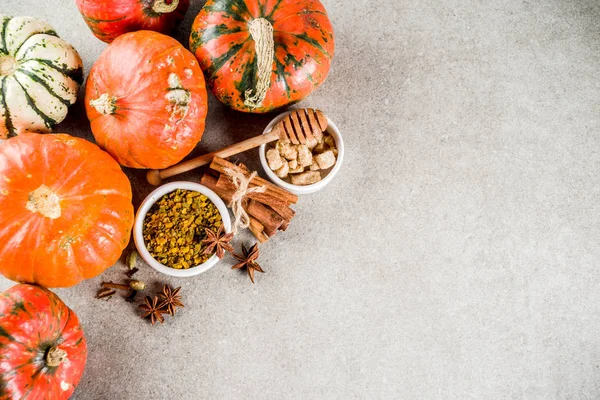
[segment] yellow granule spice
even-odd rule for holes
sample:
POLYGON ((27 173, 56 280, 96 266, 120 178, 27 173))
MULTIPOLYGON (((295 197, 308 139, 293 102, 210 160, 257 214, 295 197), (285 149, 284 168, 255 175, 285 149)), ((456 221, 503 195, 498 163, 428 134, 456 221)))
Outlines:
POLYGON ((206 237, 205 227, 215 231, 221 226, 222 222, 221 216, 216 206, 205 196, 198 192, 187 190, 178 189, 165 195, 154 204, 145 217, 143 229, 143 235, 146 247, 153 258, 162 264, 175 269, 186 269, 202 264, 210 258, 213 254, 203 254, 206 246, 201 243, 206 237))

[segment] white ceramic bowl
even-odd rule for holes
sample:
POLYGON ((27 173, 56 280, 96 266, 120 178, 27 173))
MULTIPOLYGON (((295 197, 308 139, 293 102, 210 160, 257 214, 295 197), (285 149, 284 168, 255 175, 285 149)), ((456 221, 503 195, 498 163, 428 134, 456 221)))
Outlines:
POLYGON ((143 237, 143 223, 146 215, 154 203, 166 194, 179 189, 195 191, 201 193, 210 199, 217 208, 221 216, 226 233, 231 231, 231 222, 227 208, 225 204, 217 194, 208 188, 200 184, 189 182, 180 181, 166 184, 159 187, 149 194, 138 209, 135 219, 134 228, 134 241, 137 249, 143 260, 156 270, 164 274, 177 277, 188 277, 200 274, 210 269, 219 261, 218 257, 214 255, 208 260, 202 264, 186 269, 176 269, 168 267, 160 263, 151 256, 146 247, 143 237))
MULTIPOLYGON (((278 177, 269 167, 266 158, 266 153, 268 145, 264 144, 259 147, 259 155, 262 166, 265 172, 272 182, 292 193, 299 195, 313 193, 322 189, 331 181, 341 168, 344 156, 344 143, 340 132, 335 124, 328 118, 328 127, 326 132, 334 138, 338 152, 338 154, 335 165, 331 169, 320 181, 314 184, 303 186, 291 184, 278 177)), ((265 129, 263 134, 270 132, 275 125, 287 115, 293 111, 288 111, 274 118, 265 129)))

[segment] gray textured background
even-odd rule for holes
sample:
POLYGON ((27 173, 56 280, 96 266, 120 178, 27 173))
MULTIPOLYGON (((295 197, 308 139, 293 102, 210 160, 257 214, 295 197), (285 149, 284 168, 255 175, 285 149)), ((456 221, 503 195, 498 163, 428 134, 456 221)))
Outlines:
MULTIPOLYGON (((345 137, 348 152, 345 165, 327 190, 301 198, 291 228, 262 247, 262 265, 267 272, 253 286, 244 274, 229 270, 230 260, 191 280, 166 279, 145 266, 138 276, 153 285, 166 281, 182 287, 186 307, 177 317, 154 329, 139 318, 132 307, 117 297, 106 303, 93 298, 101 280, 121 278, 122 264, 74 288, 56 291, 82 319, 89 345, 89 359, 75 399, 338 399, 361 398, 445 399, 591 399, 600 398, 600 188, 598 184, 600 168, 600 8, 596 0, 484 1, 396 0, 387 2, 324 0, 336 31, 336 54, 329 80, 302 105, 321 108, 338 124, 345 137)), ((92 36, 71 0, 1 0, 1 13, 43 17, 81 52, 87 72, 106 45, 92 36)), ((260 133, 272 116, 247 116, 228 111, 211 97, 207 130, 196 154, 260 133)), ((87 120, 79 103, 58 130, 90 138, 87 120)), ((176 36, 186 44, 191 22, 204 2, 195 0, 176 36)), ((129 172, 134 183, 136 206, 151 189, 142 183, 143 172, 129 172)), ((257 152, 252 152, 242 159, 258 167, 257 152)), ((11 286, 7 280, 0 281, 1 289, 11 286)))

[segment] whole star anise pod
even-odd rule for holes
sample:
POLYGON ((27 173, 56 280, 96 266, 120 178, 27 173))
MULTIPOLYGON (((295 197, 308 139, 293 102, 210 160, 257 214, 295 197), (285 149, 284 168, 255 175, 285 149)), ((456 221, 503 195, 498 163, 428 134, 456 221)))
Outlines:
POLYGON ((254 283, 254 272, 257 271, 261 273, 265 273, 260 266, 256 261, 258 259, 259 253, 258 244, 254 244, 249 250, 242 244, 242 255, 234 254, 234 256, 239 262, 232 267, 232 269, 240 269, 246 267, 247 271, 252 283, 254 283))
POLYGON ((225 233, 224 227, 225 226, 221 225, 216 232, 208 228, 205 228, 207 239, 202 240, 202 244, 205 244, 207 246, 203 253, 204 254, 209 254, 216 253, 217 257, 220 259, 224 257, 224 251, 229 251, 227 252, 233 253, 234 250, 232 246, 229 242, 233 239, 234 235, 231 231, 230 233, 225 233))
POLYGON ((177 307, 184 307, 184 305, 181 301, 181 297, 179 294, 181 287, 179 287, 173 290, 166 283, 163 288, 163 292, 158 294, 162 301, 158 307, 170 315, 174 315, 177 307))
POLYGON ((145 304, 138 305, 140 306, 138 307, 146 312, 141 318, 146 318, 150 317, 151 322, 153 326, 157 321, 164 323, 164 318, 162 314, 166 311, 158 305, 159 298, 156 295, 152 300, 149 296, 145 296, 145 304))

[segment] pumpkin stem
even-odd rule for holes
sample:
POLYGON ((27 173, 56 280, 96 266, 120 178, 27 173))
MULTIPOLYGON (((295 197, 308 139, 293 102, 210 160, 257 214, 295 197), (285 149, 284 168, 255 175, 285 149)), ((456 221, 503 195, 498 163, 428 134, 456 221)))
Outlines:
POLYGON ((249 30, 252 38, 255 42, 255 49, 257 57, 257 73, 258 79, 252 96, 253 89, 247 89, 245 92, 245 99, 244 104, 249 107, 254 108, 261 107, 263 101, 270 86, 270 81, 274 56, 274 47, 273 28, 270 22, 264 18, 256 18, 249 23, 249 30))
POLYGON ((116 109, 116 97, 112 97, 107 94, 109 93, 104 93, 99 98, 90 101, 90 105, 96 109, 100 113, 104 115, 111 115, 115 113, 116 109))
POLYGON ((28 194, 28 201, 26 204, 26 209, 34 213, 39 213, 42 215, 51 219, 58 219, 61 215, 60 199, 47 185, 42 185, 28 194))
POLYGON ((161 14, 173 12, 178 6, 179 0, 174 0, 169 4, 166 3, 166 0, 155 0, 152 7, 152 10, 157 13, 163 13, 161 14))
POLYGON ((56 347, 50 347, 46 354, 45 361, 47 366, 52 367, 56 367, 58 366, 67 359, 67 352, 63 350, 56 347))
POLYGON ((5 56, 0 56, 0 76, 4 76, 11 75, 16 71, 17 67, 17 63, 15 58, 11 56, 7 55, 5 56))

